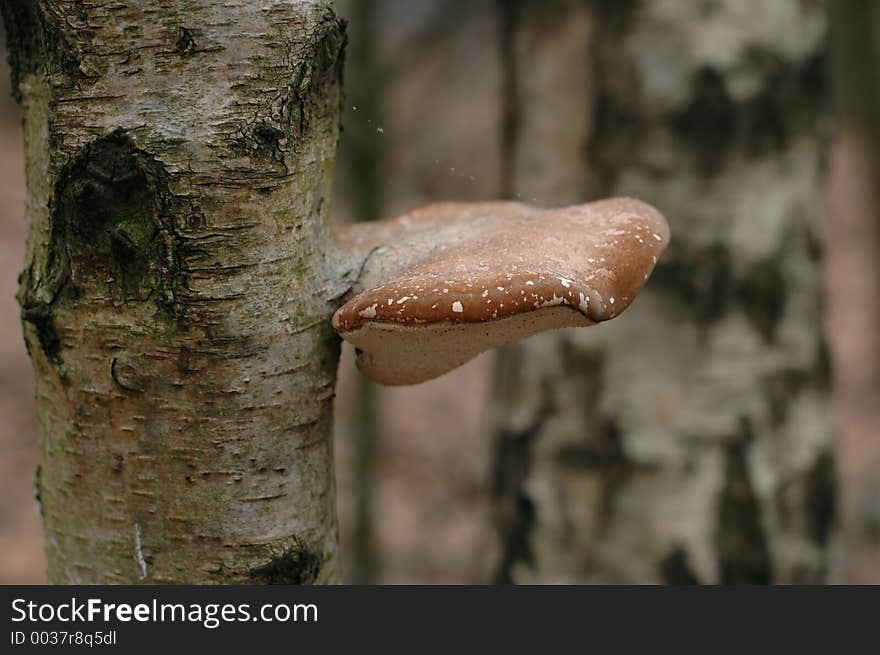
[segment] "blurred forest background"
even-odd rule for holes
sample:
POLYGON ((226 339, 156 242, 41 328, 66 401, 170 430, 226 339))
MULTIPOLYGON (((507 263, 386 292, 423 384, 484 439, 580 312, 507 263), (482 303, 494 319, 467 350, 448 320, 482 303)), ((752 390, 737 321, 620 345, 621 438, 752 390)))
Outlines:
MULTIPOLYGON (((673 227, 673 246, 647 288, 689 275, 691 289, 680 308, 648 295, 615 322, 574 338, 553 335, 479 358, 442 378, 414 387, 378 388, 357 374, 347 347, 340 370, 336 428, 338 493, 345 582, 456 583, 531 579, 516 568, 539 548, 542 561, 553 561, 552 551, 591 552, 590 562, 557 561, 536 579, 640 580, 640 572, 606 573, 618 551, 646 566, 662 566, 666 581, 705 580, 699 555, 706 541, 720 552, 721 581, 763 581, 767 549, 784 551, 773 529, 749 524, 748 504, 787 503, 762 497, 773 477, 754 466, 769 439, 814 439, 824 458, 827 426, 834 425, 838 494, 810 495, 813 485, 832 486, 833 470, 809 477, 803 520, 809 523, 836 502, 840 525, 803 528, 820 542, 839 532, 841 547, 826 545, 837 582, 880 583, 880 217, 876 196, 880 142, 880 17, 872 2, 834 2, 830 32, 824 3, 808 1, 739 2, 440 0, 343 0, 337 10, 350 21, 346 68, 347 95, 333 209, 336 221, 377 220, 437 200, 517 198, 540 205, 569 204, 611 193, 639 196, 663 210, 673 227), (646 372, 626 365, 629 345, 648 363, 639 330, 660 334, 658 349, 688 357, 722 381, 743 379, 746 360, 780 358, 773 326, 757 321, 753 331, 767 338, 751 351, 736 310, 770 316, 821 351, 825 325, 833 371, 833 412, 826 407, 812 368, 785 360, 783 374, 753 392, 784 408, 767 431, 745 422, 743 441, 722 442, 722 458, 694 456, 688 474, 640 487, 639 457, 676 459, 692 445, 673 449, 673 455, 624 452, 672 440, 661 431, 643 435, 639 403, 679 375, 675 361, 646 372), (558 468, 544 453, 522 452, 523 434, 591 430, 593 409, 618 421, 602 423, 599 449, 578 449, 592 478, 558 468), (725 468, 730 502, 717 510, 733 532, 704 535, 706 516, 691 516, 681 485, 700 495, 718 465, 725 468), (633 525, 646 520, 682 524, 690 554, 656 556, 633 525), (711 338, 714 330, 730 339, 727 359, 707 359, 695 344, 711 338), (815 385, 818 401, 805 413, 787 401, 815 385), (769 228, 816 217, 816 235, 769 228), (593 370, 610 370, 613 392, 597 388, 593 370), (751 264, 747 254, 770 252, 776 259, 751 264), (604 528, 594 523, 600 510, 616 515, 604 528), (523 508, 523 479, 530 477, 532 500, 523 508), (566 399, 547 409, 542 394, 566 399), (560 492, 579 495, 561 509, 560 492), (728 226, 751 212, 763 218, 728 226), (805 299, 802 313, 785 310, 805 299)), ((0 73, 0 450, 0 584, 44 581, 41 529, 33 485, 37 446, 32 377, 14 297, 24 254, 24 184, 20 120, 5 67, 0 73)), ((718 413, 753 400, 750 388, 706 402, 687 384, 679 403, 718 413)), ((766 579, 798 581, 797 574, 766 579)))

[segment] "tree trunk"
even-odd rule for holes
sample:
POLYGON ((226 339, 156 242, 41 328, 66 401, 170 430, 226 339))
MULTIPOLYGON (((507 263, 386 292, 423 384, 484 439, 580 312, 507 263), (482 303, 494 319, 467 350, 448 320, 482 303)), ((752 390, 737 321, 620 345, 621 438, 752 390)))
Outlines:
POLYGON ((309 583, 335 580, 337 537, 330 427, 338 342, 329 323, 330 299, 337 291, 329 266, 333 251, 325 218, 337 138, 344 29, 329 0, 281 1, 94 3, 4 0, 14 84, 24 112, 29 235, 19 294, 26 342, 35 368, 42 457, 37 486, 44 521, 49 580, 54 583, 309 583))
POLYGON ((503 351, 496 368, 491 430, 494 442, 492 579, 502 582, 728 583, 822 582, 832 570, 836 512, 834 434, 830 413, 829 364, 822 330, 821 223, 825 101, 823 7, 796 2, 634 3, 501 1, 507 186, 512 196, 552 205, 609 195, 632 195, 657 206, 670 221, 673 242, 633 307, 609 325, 534 338, 503 351))
MULTIPOLYGON (((384 193, 382 164, 384 144, 380 134, 384 73, 376 53, 379 34, 376 0, 352 0, 344 4, 340 3, 340 11, 351 19, 350 40, 347 56, 346 98, 350 109, 344 112, 345 138, 340 151, 340 167, 347 170, 350 214, 358 221, 375 221, 381 219, 384 193)), ((381 434, 378 408, 381 392, 377 385, 363 375, 358 375, 355 382, 356 395, 350 420, 354 503, 351 553, 345 559, 350 562, 348 580, 353 584, 374 584, 380 564, 377 546, 375 496, 377 460, 381 443, 381 434)))
MULTIPOLYGON (((880 8, 874 3, 865 3, 858 0, 837 0, 829 4, 829 15, 833 70, 837 104, 843 129, 853 134, 853 147, 859 150, 858 155, 868 169, 865 173, 868 180, 863 198, 857 198, 871 215, 860 218, 868 224, 865 232, 871 235, 864 247, 869 250, 872 265, 873 289, 880 291, 880 44, 877 39, 880 32, 880 8)), ((880 388, 880 340, 875 336, 872 361, 862 364, 870 367, 870 377, 873 387, 880 388)), ((873 301, 874 325, 880 326, 880 293, 876 293, 873 301)))
POLYGON ((849 578, 861 581, 880 581, 880 532, 880 441, 876 440, 880 416, 880 274, 880 5, 859 0, 837 0, 828 3, 832 78, 836 92, 837 126, 828 192, 829 258, 828 285, 833 313, 829 329, 836 337, 832 342, 837 369, 834 382, 841 427, 841 458, 843 509, 847 555, 846 570, 849 578))

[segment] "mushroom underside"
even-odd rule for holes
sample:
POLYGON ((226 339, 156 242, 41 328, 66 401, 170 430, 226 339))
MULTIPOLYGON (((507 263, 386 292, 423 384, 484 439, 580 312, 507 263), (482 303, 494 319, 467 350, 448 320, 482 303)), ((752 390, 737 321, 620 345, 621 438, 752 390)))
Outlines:
POLYGON ((568 327, 580 327, 595 325, 578 310, 567 306, 557 306, 515 315, 485 323, 442 323, 407 325, 396 323, 367 322, 343 335, 357 350, 357 365, 362 372, 375 381, 390 386, 416 384, 439 376, 463 364, 482 352, 549 330, 568 327))

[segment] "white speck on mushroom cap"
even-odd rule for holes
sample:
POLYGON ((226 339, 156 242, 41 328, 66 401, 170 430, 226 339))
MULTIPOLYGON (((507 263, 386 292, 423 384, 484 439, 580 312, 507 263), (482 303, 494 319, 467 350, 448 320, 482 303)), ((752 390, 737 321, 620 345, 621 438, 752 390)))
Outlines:
POLYGON ((456 301, 452 303, 452 310, 457 313, 462 313, 463 311, 463 307, 461 302, 460 301, 456 301))
POLYGON ((359 316, 363 317, 368 319, 376 317, 376 310, 377 304, 374 304, 364 309, 359 312, 359 316))

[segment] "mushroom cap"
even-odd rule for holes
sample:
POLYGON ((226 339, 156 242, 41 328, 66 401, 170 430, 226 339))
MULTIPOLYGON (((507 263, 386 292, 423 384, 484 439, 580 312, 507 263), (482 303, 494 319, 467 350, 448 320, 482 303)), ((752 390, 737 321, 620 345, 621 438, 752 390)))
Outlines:
POLYGON ((333 315, 333 327, 359 350, 358 367, 369 377, 383 384, 412 384, 441 375, 486 350, 550 329, 591 325, 615 317, 625 310, 645 283, 670 237, 665 218, 654 208, 635 199, 618 198, 559 209, 541 210, 517 203, 435 204, 384 222, 346 226, 337 230, 337 242, 345 249, 368 253, 353 296, 333 315))

